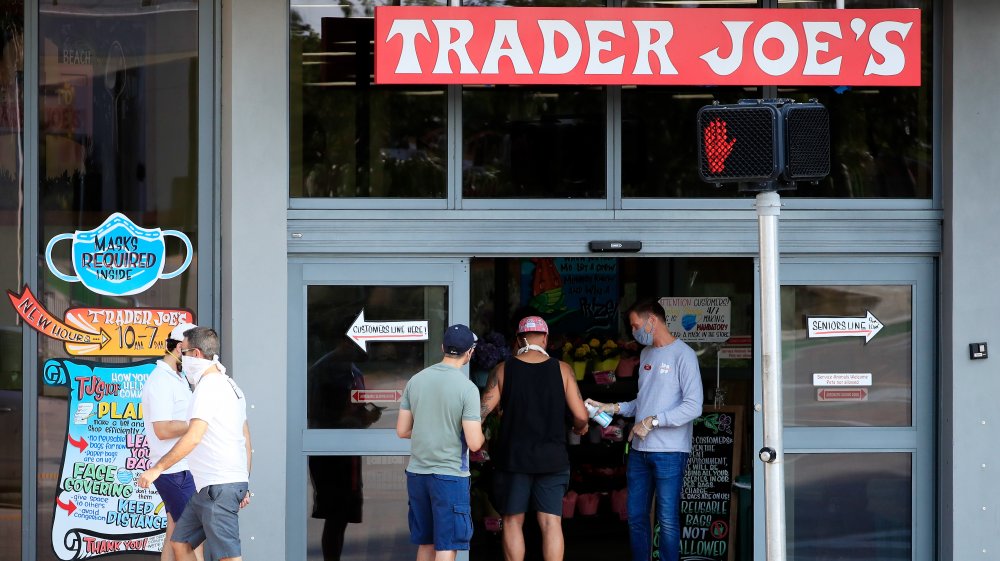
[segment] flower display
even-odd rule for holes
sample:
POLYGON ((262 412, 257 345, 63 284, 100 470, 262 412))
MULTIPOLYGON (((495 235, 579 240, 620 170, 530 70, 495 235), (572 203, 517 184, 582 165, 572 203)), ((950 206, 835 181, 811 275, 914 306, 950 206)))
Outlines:
POLYGON ((494 331, 484 336, 476 345, 471 362, 474 368, 488 371, 501 362, 505 361, 511 355, 509 347, 504 337, 499 333, 494 331))
POLYGON ((613 339, 607 339, 600 348, 600 354, 602 359, 617 358, 621 352, 619 345, 613 339))

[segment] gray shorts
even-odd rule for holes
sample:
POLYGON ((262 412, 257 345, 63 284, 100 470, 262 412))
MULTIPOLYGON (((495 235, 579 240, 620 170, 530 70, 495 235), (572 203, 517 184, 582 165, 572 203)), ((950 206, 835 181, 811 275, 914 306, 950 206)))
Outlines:
POLYGON ((204 555, 206 560, 215 561, 224 558, 241 556, 238 517, 240 505, 248 490, 248 482, 208 485, 193 496, 176 524, 171 541, 189 543, 193 549, 204 542, 205 546, 204 555))

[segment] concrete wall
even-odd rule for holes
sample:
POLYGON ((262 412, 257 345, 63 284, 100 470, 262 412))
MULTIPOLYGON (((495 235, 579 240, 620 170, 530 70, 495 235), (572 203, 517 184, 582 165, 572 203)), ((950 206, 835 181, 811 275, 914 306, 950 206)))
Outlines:
POLYGON ((940 460, 940 559, 959 561, 1000 559, 1000 445, 1000 409, 997 405, 1000 389, 1000 258, 995 254, 1000 236, 998 232, 1000 165, 997 149, 1000 144, 1000 114, 996 95, 1000 88, 1000 72, 996 72, 996 58, 1000 51, 1000 35, 995 31, 1000 19, 1000 3, 990 0, 970 0, 944 3, 942 143, 945 221, 942 267, 942 343, 940 460), (993 356, 985 360, 969 360, 969 343, 989 342, 993 356))
POLYGON ((245 560, 280 560, 285 558, 285 528, 287 412, 287 284, 286 221, 288 164, 287 125, 287 79, 281 70, 287 67, 287 23, 288 3, 265 0, 222 1, 221 118, 222 231, 221 286, 224 360, 245 392, 256 460, 251 475, 252 504, 241 512, 241 535, 245 560))

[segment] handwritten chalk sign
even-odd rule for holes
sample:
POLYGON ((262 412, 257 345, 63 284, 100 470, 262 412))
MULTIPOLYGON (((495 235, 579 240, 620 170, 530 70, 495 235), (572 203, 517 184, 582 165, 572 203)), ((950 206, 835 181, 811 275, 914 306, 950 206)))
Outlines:
POLYGON ((735 475, 740 465, 740 454, 742 447, 742 407, 732 406, 715 408, 706 407, 704 414, 695 421, 691 451, 684 479, 681 501, 681 561, 733 561, 736 526, 736 490, 733 485, 735 475))

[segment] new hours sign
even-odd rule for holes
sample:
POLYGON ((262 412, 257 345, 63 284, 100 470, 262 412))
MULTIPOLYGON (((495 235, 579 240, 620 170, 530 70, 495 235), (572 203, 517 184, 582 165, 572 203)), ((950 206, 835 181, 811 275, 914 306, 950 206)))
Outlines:
POLYGON ((384 7, 375 8, 375 81, 379 84, 578 84, 611 85, 859 85, 912 86, 920 84, 920 11, 916 9, 807 9, 533 8, 491 7, 384 7))

